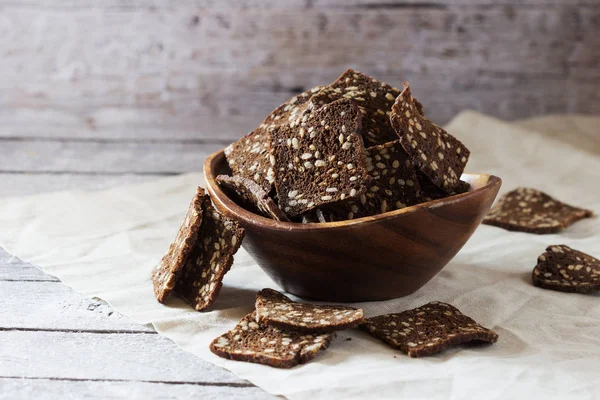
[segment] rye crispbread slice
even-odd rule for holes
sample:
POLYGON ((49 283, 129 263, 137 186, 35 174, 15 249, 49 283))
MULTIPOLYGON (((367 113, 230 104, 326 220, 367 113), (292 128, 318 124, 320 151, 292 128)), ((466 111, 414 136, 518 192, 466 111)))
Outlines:
POLYGON ((520 187, 503 195, 483 220, 484 224, 496 226, 508 230, 539 234, 556 233, 582 219, 594 216, 592 211, 571 206, 555 199, 543 192, 536 189, 520 187))
POLYGON ((430 178, 434 185, 448 193, 454 192, 459 184, 461 175, 468 160, 470 152, 460 141, 421 114, 422 107, 418 106, 411 94, 409 85, 407 81, 402 92, 396 99, 392 109, 391 124, 400 138, 401 143, 410 158, 423 173, 430 178))
POLYGON ((224 153, 232 173, 252 180, 261 186, 267 193, 271 192, 274 181, 274 173, 270 160, 270 154, 267 147, 269 133, 279 125, 291 123, 303 113, 307 106, 311 96, 320 91, 322 87, 315 87, 290 99, 268 114, 261 124, 254 130, 237 141, 226 147, 224 153))
POLYGON ((244 317, 235 328, 214 340, 210 345, 210 350, 215 354, 226 359, 263 364, 279 368, 291 368, 299 364, 307 363, 328 347, 335 334, 309 334, 292 331, 288 331, 257 323, 255 312, 244 317))
POLYGON ((497 342, 498 334, 478 324, 472 319, 464 315, 456 308, 449 304, 438 302, 431 302, 423 306, 395 314, 389 314, 367 319, 361 324, 360 328, 391 346, 407 354, 411 357, 420 357, 440 352, 451 346, 472 341, 480 341, 492 343, 497 342))
POLYGON ((203 189, 198 186, 196 193, 191 202, 175 239, 173 243, 171 243, 167 252, 153 269, 151 275, 155 296, 160 303, 164 303, 172 291, 176 283, 177 277, 186 262, 196 243, 198 232, 202 222, 203 208, 204 199, 206 195, 203 189))
POLYGON ((254 212, 279 221, 289 221, 286 215, 282 212, 274 201, 269 196, 262 187, 252 180, 238 175, 234 176, 220 175, 215 179, 228 193, 233 194, 240 203, 250 209, 254 212))
POLYGON ((330 85, 322 88, 309 100, 318 108, 323 105, 339 99, 349 99, 356 102, 363 117, 363 138, 366 148, 396 140, 397 136, 390 123, 389 117, 394 100, 401 92, 397 89, 368 75, 352 69, 348 69, 330 85))
POLYGON ((553 245, 546 248, 546 252, 539 256, 537 264, 533 269, 532 278, 533 284, 542 288, 565 292, 571 292, 586 293, 600 290, 600 260, 597 259, 587 254, 571 248, 565 245, 553 245))
POLYGON ((408 158, 399 141, 398 140, 366 149, 366 158, 367 172, 370 179, 366 187, 366 192, 362 194, 356 199, 352 199, 327 208, 323 211, 328 221, 335 220, 346 220, 379 214, 404 208, 421 202, 421 192, 414 165, 408 158))
POLYGON ((272 153, 272 161, 275 172, 276 191, 279 199, 279 207, 290 217, 298 216, 326 204, 334 203, 347 198, 352 198, 364 193, 367 179, 363 142, 360 135, 361 117, 357 107, 352 100, 339 100, 324 106, 313 112, 309 112, 289 125, 282 125, 274 129, 269 136, 269 147, 272 153))
POLYGON ((208 196, 204 198, 202 223, 197 238, 197 243, 180 273, 175 286, 175 292, 198 311, 204 310, 214 302, 222 286, 223 277, 229 270, 233 262, 233 256, 239 248, 244 236, 244 229, 235 221, 219 213, 212 205, 208 196))
POLYGON ((295 302, 279 292, 272 289, 264 289, 257 293, 255 306, 257 322, 282 329, 310 333, 325 333, 357 327, 363 320, 363 311, 348 306, 328 305, 320 305, 295 302))
POLYGON ((239 176, 252 180, 262 187, 263 191, 270 192, 272 188, 274 180, 274 172, 269 161, 269 153, 267 148, 268 134, 262 123, 261 126, 225 148, 224 153, 229 166, 233 174, 239 176))

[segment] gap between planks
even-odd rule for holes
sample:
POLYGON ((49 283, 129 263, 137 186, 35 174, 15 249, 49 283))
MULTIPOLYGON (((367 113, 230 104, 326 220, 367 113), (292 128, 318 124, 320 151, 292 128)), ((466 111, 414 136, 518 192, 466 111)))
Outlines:
POLYGON ((42 328, 32 328, 10 327, 0 327, 0 332, 4 331, 19 332, 46 332, 67 333, 90 334, 128 334, 132 335, 141 334, 159 334, 155 331, 117 330, 112 330, 80 329, 42 328))
POLYGON ((176 385, 185 385, 208 386, 233 387, 253 387, 255 386, 249 383, 221 382, 205 382, 183 381, 171 381, 149 380, 137 380, 115 379, 102 379, 70 378, 44 377, 30 377, 8 376, 0 376, 0 379, 13 379, 42 380, 58 381, 81 382, 121 382, 154 383, 176 385))

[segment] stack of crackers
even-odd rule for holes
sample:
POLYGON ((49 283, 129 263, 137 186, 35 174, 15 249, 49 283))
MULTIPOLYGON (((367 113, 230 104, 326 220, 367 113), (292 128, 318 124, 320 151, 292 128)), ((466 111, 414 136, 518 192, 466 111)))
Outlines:
MULTIPOLYGON (((292 222, 329 222, 371 216, 468 191, 470 186, 459 179, 471 154, 462 143, 425 117, 423 106, 411 94, 408 82, 401 91, 362 73, 349 69, 330 85, 316 87, 291 99, 271 112, 258 128, 228 147, 225 152, 232 174, 218 176, 217 181, 241 205, 268 218, 292 222)), ((450 304, 432 302, 415 309, 364 319, 362 310, 344 306, 299 303, 272 289, 263 289, 257 295, 254 311, 246 316, 230 331, 215 339, 210 346, 212 352, 228 359, 261 363, 276 367, 289 368, 309 361, 327 348, 338 331, 357 327, 412 357, 431 355, 453 345, 472 341, 497 342, 497 334, 475 322, 450 304)), ((176 238, 151 274, 156 299, 164 304, 173 292, 200 312, 209 308, 218 296, 223 280, 244 237, 244 229, 235 221, 218 212, 203 189, 197 188, 176 238)), ((568 205, 535 188, 518 188, 505 194, 482 222, 512 231, 540 234, 557 233, 578 221, 593 216, 592 211, 568 205)), ((533 284, 544 289, 584 293, 600 290, 600 260, 565 245, 550 245, 540 257, 532 273, 533 284)))
POLYGON ((405 82, 403 91, 350 68, 330 85, 315 87, 289 100, 271 112, 255 130, 226 148, 225 154, 233 176, 218 176, 217 181, 239 204, 261 215, 281 221, 304 222, 328 222, 346 220, 388 212, 416 204, 468 191, 469 185, 461 181, 460 177, 471 153, 460 141, 432 122, 425 116, 423 107, 411 94, 409 84, 405 82))

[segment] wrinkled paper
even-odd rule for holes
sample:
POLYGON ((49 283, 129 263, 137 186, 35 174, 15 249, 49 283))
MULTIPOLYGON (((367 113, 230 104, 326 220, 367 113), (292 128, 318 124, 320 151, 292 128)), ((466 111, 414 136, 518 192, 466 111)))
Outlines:
MULTIPOLYGON (((533 287, 530 276, 538 255, 550 244, 565 244, 600 258, 600 221, 596 218, 581 221, 562 233, 543 236, 513 232, 482 225, 450 264, 426 286, 410 296, 389 301, 353 304, 364 309, 367 317, 413 308, 433 300, 449 302, 477 321, 500 334, 496 345, 455 347, 435 356, 414 360, 357 330, 341 331, 329 349, 311 363, 285 371, 260 365, 226 360, 213 355, 207 347, 211 340, 234 326, 238 320, 252 309, 256 290, 266 287, 278 288, 242 249, 235 257, 234 268, 226 275, 220 297, 209 312, 197 313, 175 297, 166 306, 155 302, 149 275, 176 233, 196 186, 204 184, 200 173, 184 175, 96 192, 71 191, 0 200, 0 245, 9 252, 40 267, 80 293, 108 301, 118 311, 143 324, 152 323, 159 332, 193 354, 229 370, 269 392, 293 399, 376 399, 567 398, 594 398, 600 391, 600 296, 556 292, 533 287)), ((463 112, 450 123, 447 129, 467 145, 473 152, 466 171, 495 174, 503 179, 501 194, 520 185, 539 188, 563 201, 600 212, 600 118, 573 116, 551 116, 510 124, 473 112, 463 112)))

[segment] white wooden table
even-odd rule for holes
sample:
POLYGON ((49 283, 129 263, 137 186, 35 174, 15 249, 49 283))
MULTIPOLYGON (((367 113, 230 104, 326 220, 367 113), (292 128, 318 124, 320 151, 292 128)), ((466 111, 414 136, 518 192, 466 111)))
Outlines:
MULTIPOLYGON (((260 389, 224 370, 183 351, 168 339, 160 336, 150 327, 139 325, 118 313, 100 299, 89 299, 73 291, 55 278, 11 256, 0 248, 0 399, 49 398, 142 398, 146 399, 183 398, 213 399, 220 398, 260 399, 273 397, 260 389)), ((223 146, 220 142, 173 145, 167 143, 58 140, 21 139, 0 141, 0 187, 4 196, 70 188, 94 189, 150 179, 166 174, 198 170, 207 152, 223 146), (46 158, 50 150, 55 157, 46 158)))

